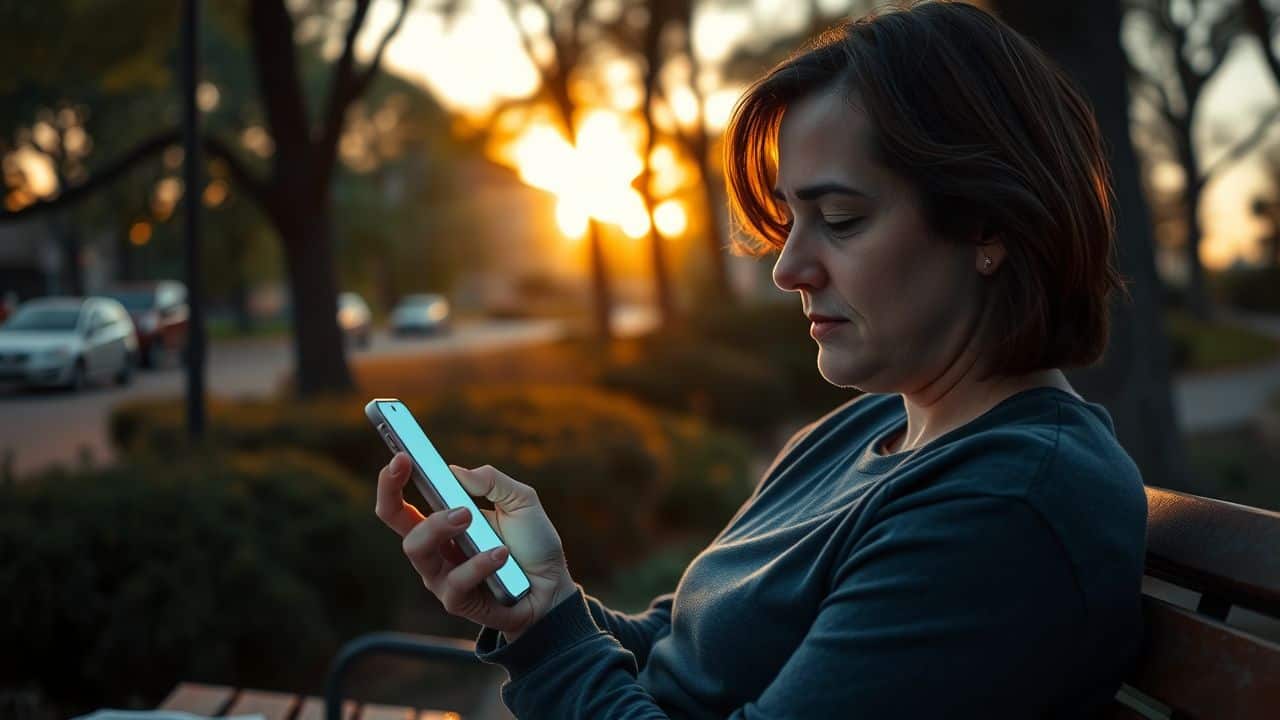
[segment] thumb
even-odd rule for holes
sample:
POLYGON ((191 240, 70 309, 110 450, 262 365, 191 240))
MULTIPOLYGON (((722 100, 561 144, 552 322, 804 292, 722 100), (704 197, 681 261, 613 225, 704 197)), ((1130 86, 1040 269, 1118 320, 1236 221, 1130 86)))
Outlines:
POLYGON ((486 498, 494 504, 495 508, 505 513, 513 513, 540 505, 536 492, 531 486, 519 482, 487 464, 471 470, 450 464, 450 468, 464 488, 472 495, 486 498))

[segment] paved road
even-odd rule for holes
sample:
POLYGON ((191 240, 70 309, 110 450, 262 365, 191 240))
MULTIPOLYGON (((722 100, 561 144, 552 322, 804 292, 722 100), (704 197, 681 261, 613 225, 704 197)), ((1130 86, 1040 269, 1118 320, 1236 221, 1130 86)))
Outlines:
MULTIPOLYGON (((124 401, 144 398, 181 396, 185 392, 186 375, 179 367, 136 373, 132 384, 126 388, 99 384, 75 395, 57 390, 26 390, 10 386, 0 386, 0 459, 12 452, 14 471, 21 475, 54 463, 75 463, 86 455, 95 464, 111 459, 111 449, 107 439, 106 421, 112 408, 124 401)), ((285 338, 231 340, 212 344, 207 361, 207 386, 209 394, 227 397, 262 396, 272 393, 292 367, 292 353, 285 338)), ((450 335, 399 340, 377 332, 369 349, 356 351, 358 356, 391 356, 476 350, 546 341, 563 335, 562 325, 554 321, 514 321, 459 325, 450 335)))
MULTIPOLYGON (((1255 418, 1271 396, 1280 391, 1280 360, 1248 368, 1185 375, 1176 379, 1174 385, 1174 398, 1182 432, 1188 432, 1227 429, 1247 424, 1255 418)), ((1243 327, 1280 340, 1280 316, 1255 314, 1219 309, 1216 314, 1220 321, 1243 327)))

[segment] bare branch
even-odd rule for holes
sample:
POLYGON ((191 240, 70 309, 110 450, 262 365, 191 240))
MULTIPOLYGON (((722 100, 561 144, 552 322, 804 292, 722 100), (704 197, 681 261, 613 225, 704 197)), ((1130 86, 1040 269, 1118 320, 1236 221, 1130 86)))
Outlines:
POLYGON ((161 132, 141 142, 115 160, 106 165, 83 182, 67 188, 55 197, 37 202, 15 211, 0 210, 0 223, 21 221, 76 204, 100 188, 109 184, 152 156, 161 152, 168 146, 179 142, 180 136, 177 128, 161 132))
MULTIPOLYGON (((545 79, 552 70, 542 65, 534 51, 531 37, 528 30, 520 23, 518 15, 518 0, 505 0, 504 5, 508 12, 509 17, 520 38, 524 52, 529 57, 530 61, 539 72, 540 78, 545 79)), ((550 16, 550 11, 544 3, 537 3, 538 6, 548 18, 548 26, 551 27, 550 16)))
POLYGON ((355 82, 353 97, 359 97, 365 92, 368 86, 380 70, 381 62, 387 48, 393 38, 399 31, 406 17, 411 0, 401 0, 399 11, 393 23, 384 34, 377 46, 368 67, 359 76, 355 82))
POLYGON ((336 143, 350 99, 352 86, 354 82, 355 42, 367 15, 371 0, 356 0, 356 5, 346 32, 342 53, 335 65, 330 79, 328 96, 319 132, 314 136, 319 144, 322 153, 336 143))
POLYGON ((270 190, 268 184, 257 177, 233 149, 217 137, 210 134, 204 136, 202 140, 202 146, 209 156, 217 158, 225 163, 229 173, 235 185, 252 198, 264 212, 270 213, 270 190))
POLYGON ((1258 41, 1264 57, 1275 81, 1280 84, 1280 61, 1273 50, 1271 31, 1272 20, 1262 6, 1260 0, 1243 0, 1242 8, 1246 27, 1255 37, 1258 41))
MULTIPOLYGON (((174 128, 158 133, 142 141, 118 158, 107 164, 84 181, 65 189, 54 198, 40 201, 16 211, 0 211, 0 223, 22 221, 77 204, 168 147, 181 141, 180 129, 174 128)), ((202 138, 202 145, 208 154, 225 162, 232 179, 238 187, 252 197, 263 209, 267 211, 268 189, 266 183, 255 175, 229 146, 216 137, 207 135, 202 138)))
POLYGON ((1240 159, 1250 151, 1258 142, 1262 140, 1270 129, 1272 124, 1280 117, 1280 105, 1268 111, 1249 134, 1237 142, 1202 173, 1199 181, 1205 183, 1224 168, 1240 159))

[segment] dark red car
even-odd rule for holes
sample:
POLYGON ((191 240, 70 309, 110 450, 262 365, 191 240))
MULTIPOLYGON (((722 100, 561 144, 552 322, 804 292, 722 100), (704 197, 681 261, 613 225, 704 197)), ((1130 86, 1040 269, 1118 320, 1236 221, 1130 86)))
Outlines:
POLYGON ((172 360, 180 359, 186 345, 189 323, 189 307, 187 301, 187 290, 184 284, 176 281, 164 280, 118 286, 103 294, 119 301, 131 315, 137 332, 140 359, 143 366, 153 368, 172 360))

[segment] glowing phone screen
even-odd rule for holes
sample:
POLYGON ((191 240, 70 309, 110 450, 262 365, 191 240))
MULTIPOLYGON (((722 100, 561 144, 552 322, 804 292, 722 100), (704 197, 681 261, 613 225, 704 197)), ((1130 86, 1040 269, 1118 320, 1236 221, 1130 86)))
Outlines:
MULTIPOLYGON (((447 509, 466 507, 471 511, 471 520, 466 532, 480 553, 504 544, 482 514, 469 494, 452 473, 447 464, 428 439, 406 406, 398 402, 378 402, 383 417, 444 503, 447 509)), ((508 559, 496 574, 510 593, 518 598, 529 587, 529 581, 512 556, 508 554, 508 559)))

